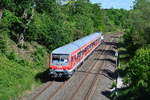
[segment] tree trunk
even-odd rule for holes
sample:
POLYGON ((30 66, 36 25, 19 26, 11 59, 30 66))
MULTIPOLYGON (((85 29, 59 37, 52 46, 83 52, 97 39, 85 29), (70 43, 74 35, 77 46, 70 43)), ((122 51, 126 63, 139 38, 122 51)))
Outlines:
POLYGON ((0 19, 1 19, 3 14, 3 10, 1 8, 0 10, 0 19))

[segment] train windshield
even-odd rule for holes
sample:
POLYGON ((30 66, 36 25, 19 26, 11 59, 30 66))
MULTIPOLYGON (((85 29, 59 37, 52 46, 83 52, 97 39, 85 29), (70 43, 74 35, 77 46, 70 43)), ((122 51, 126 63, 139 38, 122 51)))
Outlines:
POLYGON ((69 65, 69 55, 67 54, 52 54, 52 65, 58 65, 65 66, 69 65))

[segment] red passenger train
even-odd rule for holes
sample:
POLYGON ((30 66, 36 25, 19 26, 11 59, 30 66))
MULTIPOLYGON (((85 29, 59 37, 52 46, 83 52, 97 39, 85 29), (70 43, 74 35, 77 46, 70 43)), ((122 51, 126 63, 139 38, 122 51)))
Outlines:
POLYGON ((82 38, 66 45, 58 48, 52 51, 50 58, 50 65, 49 63, 50 72, 49 74, 53 77, 63 77, 61 76, 71 77, 73 73, 82 62, 92 53, 92 51, 101 44, 101 40, 103 39, 102 34, 103 33, 97 32, 95 33, 94 33, 88 36, 82 38))

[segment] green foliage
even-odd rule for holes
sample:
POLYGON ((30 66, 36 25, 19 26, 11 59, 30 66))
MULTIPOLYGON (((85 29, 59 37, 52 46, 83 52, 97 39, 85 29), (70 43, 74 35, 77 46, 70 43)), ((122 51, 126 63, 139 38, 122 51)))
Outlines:
POLYGON ((143 100, 148 100, 149 96, 150 98, 149 92, 150 94, 150 70, 149 72, 150 68, 150 48, 144 48, 146 49, 142 49, 138 50, 133 58, 134 59, 131 59, 128 65, 125 70, 126 76, 126 84, 129 84, 129 88, 126 89, 120 92, 119 91, 120 100, 140 100, 145 99, 143 100))
POLYGON ((32 4, 33 4, 33 0, 1 0, 1 3, 3 4, 1 4, 3 8, 7 9, 13 12, 18 16, 22 16, 22 12, 23 13, 25 9, 31 8, 32 4))
POLYGON ((106 24, 104 21, 104 18, 107 16, 104 16, 104 11, 103 13, 102 9, 98 9, 102 7, 101 6, 100 4, 93 4, 92 7, 92 12, 91 19, 93 20, 94 28, 95 28, 94 31, 104 31, 105 27, 105 23, 106 24))
MULTIPOLYGON (((54 49, 78 39, 91 33, 98 31, 110 31, 114 30, 118 28, 123 28, 123 26, 126 22, 125 18, 128 11, 122 10, 110 9, 112 10, 102 10, 100 4, 92 4, 87 0, 69 0, 67 4, 61 5, 58 0, 1 0, 0 6, 3 8, 3 15, 0 21, 0 98, 4 100, 14 99, 24 91, 30 88, 34 83, 38 83, 34 79, 37 73, 41 72, 41 71, 45 70, 45 65, 47 68, 47 51, 50 52, 54 49), (26 53, 27 49, 31 47, 28 45, 23 45, 27 48, 21 48, 23 49, 18 48, 18 44, 20 34, 23 34, 25 43, 28 42, 32 45, 31 48, 33 49, 28 51, 32 53, 26 53), (43 45, 44 46, 35 45, 31 43, 35 42, 43 45), (28 60, 29 57, 32 60, 28 60)), ((148 33, 150 29, 146 29, 148 33)))
POLYGON ((93 26, 93 21, 89 18, 87 16, 79 15, 75 15, 73 18, 74 22, 79 22, 75 24, 76 29, 79 33, 80 31, 80 37, 78 38, 85 36, 90 33, 94 31, 94 27, 90 27, 93 26))
POLYGON ((125 83, 128 84, 129 87, 123 90, 121 90, 118 92, 119 100, 148 100, 148 99, 150 96, 150 73, 150 46, 149 48, 150 40, 150 21, 148 16, 150 15, 150 1, 148 0, 136 0, 134 4, 134 9, 130 11, 128 19, 128 26, 126 26, 126 35, 125 33, 123 37, 124 39, 124 44, 130 56, 130 61, 131 62, 127 63, 127 67, 124 68, 125 76, 125 83))
POLYGON ((56 2, 45 0, 38 1, 36 1, 37 6, 36 7, 36 12, 32 22, 31 23, 28 27, 27 33, 25 34, 28 40, 33 41, 38 41, 39 43, 44 45, 50 49, 48 50, 52 50, 57 47, 61 46, 74 40, 78 39, 91 33, 96 31, 100 31, 103 30, 102 19, 104 17, 100 16, 102 15, 100 7, 98 4, 94 4, 94 5, 86 1, 79 0, 79 1, 70 2, 65 5, 60 5, 56 2))
POLYGON ((6 29, 6 27, 10 28, 12 23, 16 23, 14 22, 19 23, 21 23, 20 18, 17 17, 17 15, 16 17, 14 13, 9 11, 10 10, 4 10, 3 13, 3 17, 0 24, 2 29, 3 28, 5 27, 6 29))
POLYGON ((32 57, 34 61, 38 64, 42 64, 40 65, 44 64, 45 59, 42 58, 44 57, 46 53, 46 49, 40 46, 37 46, 35 51, 32 53, 32 57))
POLYGON ((125 45, 127 46, 127 49, 130 54, 130 55, 134 55, 134 54, 138 48, 140 48, 150 43, 150 22, 149 18, 150 12, 150 5, 149 7, 150 3, 149 0, 137 0, 135 1, 134 10, 130 11, 128 22, 128 24, 129 24, 127 28, 128 28, 127 35, 126 33, 124 37, 125 41, 125 45))
POLYGON ((103 13, 104 11, 104 16, 105 16, 103 20, 105 21, 105 30, 103 30, 107 32, 118 31, 120 29, 126 29, 127 24, 128 26, 127 20, 129 11, 121 9, 104 9, 103 13))
POLYGON ((35 85, 39 82, 35 81, 35 77, 37 74, 38 73, 44 71, 42 70, 46 70, 46 63, 45 59, 48 59, 44 57, 48 56, 47 55, 47 53, 45 49, 42 48, 44 47, 38 46, 37 46, 34 51, 32 56, 33 60, 34 61, 29 61, 22 59, 24 58, 19 57, 19 55, 14 52, 8 52, 5 55, 0 53, 0 89, 0 98, 3 100, 9 100, 10 98, 13 99, 17 98, 17 96, 21 96, 24 91, 31 88, 33 84, 35 85))
MULTIPOLYGON (((36 41, 41 44, 44 45, 49 48, 50 51, 57 47, 61 46, 72 41, 80 38, 93 32, 98 31, 107 31, 109 27, 111 29, 108 31, 112 30, 112 29, 114 24, 111 25, 112 27, 105 25, 106 24, 107 24, 104 19, 105 17, 103 16, 107 16, 111 14, 110 12, 114 12, 113 14, 117 15, 113 18, 109 17, 109 20, 114 21, 116 20, 117 16, 121 16, 120 20, 126 12, 127 11, 121 10, 115 10, 105 11, 108 13, 104 15, 104 11, 101 10, 100 5, 101 4, 92 4, 86 0, 80 0, 72 2, 68 2, 68 3, 64 5, 60 5, 56 0, 39 0, 34 2, 31 0, 26 0, 28 1, 23 0, 19 2, 19 0, 16 1, 12 0, 8 0, 4 1, 4 0, 2 2, 5 9, 9 9, 4 11, 3 21, 3 25, 7 25, 7 26, 10 30, 10 36, 14 41, 18 42, 18 38, 19 34, 23 33, 26 28, 25 39, 32 41, 36 41), (32 19, 30 24, 27 26, 25 25, 27 21, 24 20, 29 20, 29 18, 33 13, 31 15, 31 8, 32 8, 34 7, 34 15, 32 19), (22 17, 25 16, 25 14, 27 18, 22 17), (12 5, 14 6, 12 9, 12 5)), ((118 25, 119 26, 117 23, 116 26, 118 25)))
POLYGON ((1 20, 0 27, 1 25, 0 29, 2 32, 2 34, 4 30, 5 33, 6 34, 10 35, 8 36, 10 37, 15 41, 17 41, 17 34, 22 32, 22 28, 21 24, 22 26, 22 22, 21 18, 16 16, 14 12, 10 12, 9 10, 4 10, 3 12, 3 16, 1 20), (6 29, 7 31, 6 33, 5 31, 6 29))
POLYGON ((26 35, 27 38, 31 41, 36 41, 46 46, 51 50, 52 50, 57 47, 65 44, 71 41, 72 38, 70 34, 69 35, 70 29, 69 30, 68 25, 64 23, 60 24, 58 24, 49 16, 45 14, 37 14, 34 19, 33 22, 29 25, 29 29, 27 34, 26 35))
POLYGON ((73 24, 73 30, 72 32, 73 36, 73 40, 79 39, 80 38, 93 32, 98 31, 103 31, 104 27, 103 16, 104 18, 102 11, 101 7, 100 9, 100 4, 92 4, 86 1, 87 0, 82 1, 84 0, 79 0, 77 1, 71 1, 65 5, 64 4, 63 10, 64 8, 65 13, 67 16, 69 23, 71 23, 72 26, 73 24))
MULTIPOLYGON (((132 85, 133 82, 133 84, 137 83, 139 84, 135 84, 139 86, 142 81, 144 82, 144 80, 146 81, 150 80, 149 79, 147 75, 150 75, 148 70, 150 70, 150 61, 149 63, 150 59, 150 49, 142 49, 138 50, 136 54, 132 60, 130 61, 129 66, 130 67, 127 67, 128 76, 132 79, 130 79, 132 85)), ((143 84, 140 85, 143 86, 143 84)))
POLYGON ((32 71, 28 66, 30 65, 23 65, 23 66, 18 63, 15 62, 15 61, 7 59, 5 56, 1 55, 0 56, 0 84, 1 84, 0 87, 1 88, 0 91, 0 98, 4 100, 8 100, 9 97, 15 97, 16 95, 20 95, 20 92, 25 90, 26 89, 31 88, 27 86, 29 85, 27 84, 32 83, 31 74, 32 76, 32 71))
POLYGON ((112 88, 116 88, 117 86, 116 80, 113 80, 111 87, 112 88))
POLYGON ((8 35, 7 37, 8 30, 1 30, 0 28, 0 34, 1 32, 0 37, 0 53, 3 52, 1 53, 5 53, 7 48, 7 41, 8 35))
POLYGON ((56 0, 37 0, 35 1, 36 5, 36 10, 41 13, 45 12, 52 13, 57 12, 58 8, 57 10, 58 6, 56 3, 56 0))

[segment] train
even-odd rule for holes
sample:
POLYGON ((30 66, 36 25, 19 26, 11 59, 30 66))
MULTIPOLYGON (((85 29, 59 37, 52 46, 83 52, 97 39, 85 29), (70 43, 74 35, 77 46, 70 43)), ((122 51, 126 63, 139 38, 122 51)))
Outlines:
POLYGON ((103 37, 102 32, 96 32, 94 33, 93 33, 80 39, 65 45, 61 47, 55 49, 51 52, 49 60, 50 60, 49 67, 49 75, 52 77, 66 77, 70 78, 79 66, 80 65, 81 65, 90 54, 102 43, 103 37))

